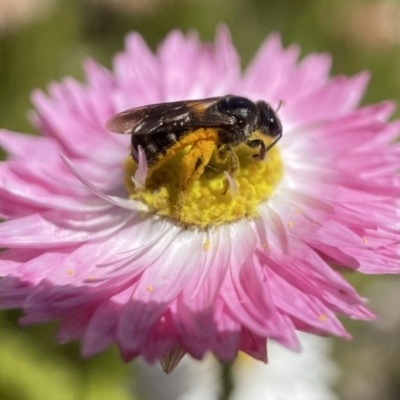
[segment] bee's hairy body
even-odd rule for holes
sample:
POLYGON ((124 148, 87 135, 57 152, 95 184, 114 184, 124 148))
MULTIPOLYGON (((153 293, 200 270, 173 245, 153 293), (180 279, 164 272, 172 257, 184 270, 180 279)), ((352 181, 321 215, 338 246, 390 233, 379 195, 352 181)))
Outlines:
POLYGON ((177 153, 185 148, 203 140, 208 140, 217 143, 218 141, 218 133, 216 129, 211 128, 192 130, 166 134, 142 135, 137 135, 132 137, 132 155, 134 159, 137 159, 137 148, 139 145, 143 148, 150 171, 153 171, 160 167, 163 163, 175 156, 177 153))
MULTIPOLYGON (((177 205, 178 211, 183 203, 184 194, 196 180, 201 177, 215 150, 219 161, 227 163, 229 175, 234 176, 239 167, 239 161, 234 149, 239 144, 244 143, 251 148, 258 149, 258 153, 253 156, 256 160, 263 160, 267 151, 282 137, 282 128, 280 122, 273 109, 263 101, 253 102, 243 97, 231 95, 206 99, 156 104, 129 110, 116 115, 107 122, 107 128, 114 132, 131 134, 131 151, 133 159, 138 162, 138 147, 142 146, 149 169, 148 177, 163 164, 185 148, 189 147, 188 152, 182 157, 182 166, 179 186, 180 194, 177 205), (261 139, 251 139, 252 134, 256 131, 273 143, 267 144, 261 139)), ((223 194, 228 190, 228 180, 224 179, 223 194)))

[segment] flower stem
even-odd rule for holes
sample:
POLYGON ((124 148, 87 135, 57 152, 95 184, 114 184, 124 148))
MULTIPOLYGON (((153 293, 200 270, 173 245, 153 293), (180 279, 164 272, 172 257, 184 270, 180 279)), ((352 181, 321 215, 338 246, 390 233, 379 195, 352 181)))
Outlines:
POLYGON ((221 384, 222 382, 221 393, 219 399, 220 400, 229 400, 233 392, 234 386, 233 376, 232 371, 232 363, 221 363, 221 384))

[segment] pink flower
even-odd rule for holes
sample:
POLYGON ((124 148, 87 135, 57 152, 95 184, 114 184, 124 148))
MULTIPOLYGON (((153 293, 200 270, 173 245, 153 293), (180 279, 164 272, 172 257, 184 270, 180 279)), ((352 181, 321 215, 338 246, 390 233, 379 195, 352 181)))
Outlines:
MULTIPOLYGON (((140 355, 151 362, 159 358, 174 364, 185 352, 200 360, 208 350, 224 361, 233 360, 239 349, 260 360, 266 360, 266 338, 271 338, 294 350, 300 346, 294 330, 350 338, 336 314, 367 320, 375 318, 362 299, 331 264, 370 274, 399 272, 399 207, 400 181, 397 174, 399 145, 393 143, 400 129, 399 122, 386 122, 395 107, 389 102, 358 108, 368 80, 368 73, 347 77, 329 78, 330 58, 324 54, 313 54, 298 62, 299 47, 282 48, 278 35, 270 35, 244 74, 240 73, 239 60, 226 29, 219 29, 214 46, 200 44, 197 36, 171 32, 154 56, 137 33, 127 36, 125 52, 116 56, 112 73, 90 60, 85 63, 86 85, 69 78, 49 86, 49 97, 37 90, 32 96, 36 110, 32 120, 43 136, 35 137, 2 130, 0 144, 11 156, 1 164, 0 213, 6 221, 0 225, 0 246, 8 249, 0 254, 0 308, 23 308, 22 325, 60 319, 58 341, 82 340, 82 354, 89 356, 116 342, 125 361, 140 355), (215 205, 204 191, 198 203, 188 202, 191 213, 209 214, 207 222, 182 224, 136 194, 128 170, 123 164, 129 153, 130 137, 109 132, 104 127, 106 120, 124 109, 155 103, 225 95, 231 93, 269 102, 274 108, 283 100, 279 114, 283 127, 283 138, 268 155, 268 163, 254 161, 239 170, 245 175, 230 180, 232 190, 215 205), (225 211, 236 197, 246 210, 242 217, 226 217, 225 211), (251 212, 247 209, 260 185, 272 190, 257 202, 251 212), (271 168, 262 175, 255 175, 258 167, 271 168), (212 216, 219 206, 222 211, 218 220, 212 216), (206 212, 199 203, 212 202, 206 212)), ((142 164, 135 181, 147 171, 142 164)), ((207 185, 208 171, 202 178, 207 185)))

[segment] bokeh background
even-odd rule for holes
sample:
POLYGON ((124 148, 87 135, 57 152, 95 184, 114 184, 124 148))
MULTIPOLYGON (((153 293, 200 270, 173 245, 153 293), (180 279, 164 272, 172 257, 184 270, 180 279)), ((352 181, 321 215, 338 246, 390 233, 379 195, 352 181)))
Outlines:
MULTIPOLYGON (((317 51, 330 52, 333 57, 333 74, 352 75, 364 69, 371 71, 372 77, 364 103, 378 102, 387 99, 400 100, 400 0, 124 0, 0 0, 0 127, 35 134, 27 119, 30 108, 30 92, 36 88, 45 89, 49 81, 71 76, 77 79, 82 79, 81 63, 87 55, 110 68, 112 55, 122 49, 125 33, 134 30, 140 32, 153 49, 171 29, 178 28, 184 31, 197 30, 202 40, 212 41, 217 25, 222 22, 229 26, 235 44, 242 58, 242 68, 246 66, 265 36, 272 31, 281 32, 283 44, 297 43, 301 46, 303 55, 317 51)), ((56 345, 53 339, 56 325, 36 326, 22 329, 17 326, 19 311, 0 313, 0 400, 114 400, 137 399, 131 389, 135 376, 135 365, 122 364, 114 348, 89 360, 80 359, 78 344, 56 345)), ((332 356, 338 364, 340 373, 335 388, 340 398, 346 400, 400 399, 400 279, 394 276, 376 277, 362 277, 357 274, 347 274, 348 278, 370 302, 370 307, 381 317, 377 322, 367 323, 345 320, 344 323, 355 338, 350 342, 334 339, 332 356)))

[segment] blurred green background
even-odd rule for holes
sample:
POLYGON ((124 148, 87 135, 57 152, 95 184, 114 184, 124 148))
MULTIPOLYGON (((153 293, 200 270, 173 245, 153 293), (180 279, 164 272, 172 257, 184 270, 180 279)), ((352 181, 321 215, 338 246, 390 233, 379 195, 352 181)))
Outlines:
MULTIPOLYGON (((179 28, 186 32, 194 29, 198 31, 202 40, 213 40, 216 26, 222 21, 230 27, 233 39, 242 58, 242 67, 246 66, 267 34, 272 31, 281 31, 284 44, 297 43, 301 46, 303 55, 317 51, 327 51, 333 55, 333 73, 351 75, 366 68, 372 72, 372 79, 365 99, 366 103, 377 102, 387 99, 400 100, 400 0, 394 0, 228 0, 4 0, 0 0, 0 126, 17 131, 35 133, 26 116, 31 107, 29 98, 32 90, 37 87, 45 89, 49 81, 58 80, 67 75, 82 79, 81 63, 86 56, 90 55, 109 68, 113 54, 122 49, 125 34, 132 30, 140 32, 153 49, 172 28, 179 28)), ((38 326, 22 329, 17 327, 18 312, 1 313, 0 320, 0 400, 49 400, 132 399, 129 389, 132 376, 131 366, 122 363, 113 349, 90 360, 81 360, 77 344, 58 346, 53 341, 55 326, 38 326)), ((336 387, 341 399, 349 400, 382 399, 388 400, 400 398, 400 343, 398 336, 400 325, 400 280, 394 277, 363 277, 349 274, 348 279, 356 285, 364 296, 371 298, 370 306, 382 317, 377 323, 343 321, 354 336, 353 342, 334 340, 334 356, 340 365, 341 375, 336 387)))

